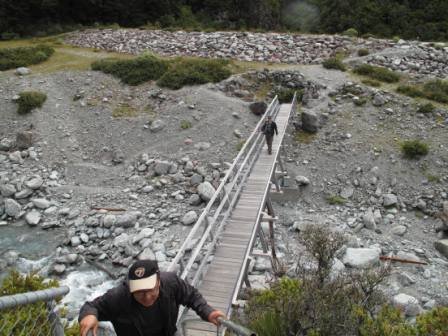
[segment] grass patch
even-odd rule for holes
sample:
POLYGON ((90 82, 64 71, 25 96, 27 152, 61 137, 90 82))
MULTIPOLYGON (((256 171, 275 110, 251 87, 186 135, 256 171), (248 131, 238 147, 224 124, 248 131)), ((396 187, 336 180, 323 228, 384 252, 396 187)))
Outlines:
POLYGON ((223 80, 227 78, 231 75, 231 70, 227 67, 230 61, 224 60, 194 59, 175 59, 171 65, 169 70, 162 75, 157 84, 162 87, 166 87, 175 90, 179 89, 187 85, 197 85, 211 82, 215 83, 223 80))
POLYGON ((180 128, 184 130, 186 129, 190 129, 192 127, 192 123, 191 122, 186 120, 182 120, 180 124, 180 128))
POLYGON ((427 82, 422 85, 402 85, 397 88, 397 92, 411 97, 417 98, 424 98, 441 103, 448 104, 448 81, 438 80, 432 80, 427 82))
POLYGON ((359 97, 359 99, 357 99, 353 100, 354 104, 357 106, 364 106, 367 102, 367 98, 365 97, 359 97))
POLYGON ((402 152, 406 158, 413 159, 418 159, 423 156, 427 155, 429 151, 429 145, 419 140, 411 140, 409 141, 405 141, 400 144, 400 145, 402 152))
POLYGON ((347 70, 346 66, 342 63, 341 59, 336 57, 332 57, 324 61, 322 65, 323 65, 324 68, 329 69, 334 69, 342 71, 346 71, 347 70))
POLYGON ((54 49, 46 45, 39 45, 35 47, 26 47, 8 48, 0 49, 0 71, 3 71, 20 67, 24 67, 32 65, 41 63, 45 61, 53 55, 54 49))
POLYGON ((326 201, 330 204, 333 205, 342 205, 346 203, 346 199, 343 198, 337 195, 330 195, 326 197, 326 201))
POLYGON ((130 117, 134 117, 138 115, 138 111, 132 106, 126 103, 125 104, 121 104, 116 107, 115 108, 112 112, 112 116, 115 118, 130 117))
POLYGON ((427 114, 432 113, 435 109, 436 107, 432 104, 430 103, 426 103, 428 104, 421 105, 417 111, 419 113, 427 114))
POLYGON ((295 93, 297 90, 297 101, 300 102, 303 96, 303 90, 299 90, 288 88, 280 88, 282 89, 278 89, 275 93, 278 97, 280 104, 285 104, 283 103, 290 104, 292 101, 295 93))
POLYGON ((361 81, 363 82, 362 83, 369 86, 376 87, 381 87, 382 84, 379 81, 370 79, 365 79, 361 81))
POLYGON ((296 131, 294 135, 294 140, 299 143, 308 144, 312 143, 314 141, 316 137, 316 133, 312 133, 304 131, 296 131))
POLYGON ((267 97, 268 95, 268 94, 272 88, 272 83, 269 81, 264 81, 259 87, 255 94, 255 95, 257 98, 258 99, 263 99, 267 97))
POLYGON ((369 77, 372 79, 388 83, 395 83, 399 81, 401 77, 400 75, 386 68, 382 67, 374 66, 367 64, 363 64, 356 67, 354 70, 355 73, 360 75, 369 77))
POLYGON ((429 182, 439 183, 441 181, 441 177, 438 175, 436 175, 428 172, 424 174, 426 175, 425 176, 429 182))
POLYGON ((92 70, 99 71, 112 75, 118 78, 123 82, 130 85, 138 85, 145 82, 158 79, 168 70, 168 62, 151 55, 145 55, 134 59, 126 60, 120 60, 112 58, 95 61, 92 65, 92 70))
POLYGON ((236 146, 236 149, 238 152, 241 151, 241 150, 243 147, 246 141, 247 140, 242 140, 238 142, 236 146))
POLYGON ((353 37, 357 37, 359 35, 358 31, 354 28, 350 28, 348 29, 343 32, 342 31, 342 35, 353 37))
POLYGON ((362 48, 364 49, 359 49, 357 53, 359 57, 360 56, 361 57, 369 55, 369 51, 370 50, 366 49, 362 48))
POLYGON ((36 91, 25 91, 19 94, 19 99, 17 100, 18 106, 18 110, 16 111, 20 114, 26 114, 32 111, 33 109, 42 107, 47 98, 46 94, 36 91))

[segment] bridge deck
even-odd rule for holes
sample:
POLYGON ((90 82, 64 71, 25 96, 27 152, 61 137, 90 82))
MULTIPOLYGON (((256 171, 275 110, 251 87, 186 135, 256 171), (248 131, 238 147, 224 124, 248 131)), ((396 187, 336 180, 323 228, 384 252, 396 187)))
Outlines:
MULTIPOLYGON (((217 246, 214 258, 198 287, 200 291, 211 306, 222 311, 227 314, 231 307, 235 287, 236 287, 250 241, 253 232, 256 228, 258 212, 262 206, 266 190, 270 182, 272 169, 275 163, 276 152, 280 147, 288 123, 291 104, 282 104, 275 120, 278 128, 279 135, 274 137, 272 148, 272 155, 268 155, 266 143, 252 169, 244 187, 241 192, 240 197, 220 237, 220 242, 217 246)), ((198 321, 187 324, 188 336, 216 336, 216 327, 208 323, 198 321)), ((195 312, 189 312, 187 317, 196 317, 195 312)))

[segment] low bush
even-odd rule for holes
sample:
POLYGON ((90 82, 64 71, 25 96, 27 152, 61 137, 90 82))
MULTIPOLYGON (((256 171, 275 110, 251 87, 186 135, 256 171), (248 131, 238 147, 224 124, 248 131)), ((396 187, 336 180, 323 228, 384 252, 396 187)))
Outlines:
POLYGON ((362 83, 366 85, 368 85, 374 87, 381 87, 381 82, 375 80, 369 79, 366 79, 362 80, 362 83))
POLYGON ((227 78, 232 74, 228 66, 229 62, 225 60, 193 59, 176 59, 173 63, 168 71, 163 74, 157 83, 160 87, 165 87, 176 90, 188 85, 194 85, 203 84, 211 82, 215 83, 223 80, 227 78))
POLYGON ((339 58, 334 57, 328 59, 323 62, 323 67, 327 69, 334 69, 342 71, 346 71, 346 67, 339 58))
POLYGON ((448 81, 438 80, 432 80, 427 82, 422 85, 402 85, 397 88, 397 92, 411 97, 418 98, 426 98, 426 99, 446 104, 448 104, 448 81))
POLYGON ((343 198, 337 195, 331 195, 326 198, 326 199, 329 204, 334 205, 342 205, 346 203, 346 199, 343 198))
POLYGON ((341 34, 343 35, 353 37, 357 37, 359 35, 358 31, 354 28, 350 28, 346 30, 341 34))
POLYGON ((382 67, 374 66, 367 64, 363 64, 356 67, 354 70, 355 73, 361 75, 369 77, 373 79, 388 83, 394 83, 399 81, 401 77, 400 75, 386 68, 382 67))
POLYGON ((367 98, 365 97, 359 97, 359 99, 353 100, 354 104, 357 106, 364 106, 367 102, 367 98))
POLYGON ((92 70, 104 72, 118 78, 123 82, 130 85, 138 85, 142 83, 160 78, 168 69, 168 62, 151 55, 145 55, 134 59, 126 60, 113 59, 112 58, 95 61, 91 66, 92 70))
POLYGON ((47 98, 46 94, 36 91, 26 91, 19 94, 19 98, 17 102, 18 104, 18 108, 17 112, 20 114, 26 114, 32 111, 33 109, 42 107, 47 98))
POLYGON ((421 105, 417 111, 419 113, 427 114, 431 113, 435 110, 435 106, 432 104, 430 103, 426 103, 428 104, 421 105))
POLYGON ((357 53, 359 54, 357 55, 361 57, 369 55, 369 50, 367 49, 359 49, 357 53))
POLYGON ((190 121, 184 120, 182 122, 181 120, 180 127, 182 129, 190 129, 192 127, 192 123, 190 121))
POLYGON ((285 104, 289 104, 292 102, 294 95, 297 90, 297 101, 300 102, 303 96, 303 91, 301 90, 292 89, 288 88, 282 88, 275 91, 275 95, 277 95, 280 103, 282 104, 287 103, 285 104))
POLYGON ((0 71, 3 71, 20 67, 24 67, 44 62, 54 53, 54 49, 48 46, 44 45, 38 45, 40 46, 32 47, 6 48, 0 49, 0 71))
POLYGON ((418 159, 423 156, 427 155, 429 151, 429 145, 419 140, 412 140, 408 141, 404 141, 401 145, 401 149, 405 157, 412 159, 418 159))

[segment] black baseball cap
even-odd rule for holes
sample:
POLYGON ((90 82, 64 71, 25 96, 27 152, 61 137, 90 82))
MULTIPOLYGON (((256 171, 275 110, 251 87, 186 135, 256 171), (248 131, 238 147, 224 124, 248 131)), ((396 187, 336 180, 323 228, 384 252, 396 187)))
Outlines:
POLYGON ((157 278, 159 271, 158 264, 156 260, 139 260, 132 265, 129 270, 128 277, 130 292, 132 293, 141 290, 149 290, 155 288, 157 282, 157 278))

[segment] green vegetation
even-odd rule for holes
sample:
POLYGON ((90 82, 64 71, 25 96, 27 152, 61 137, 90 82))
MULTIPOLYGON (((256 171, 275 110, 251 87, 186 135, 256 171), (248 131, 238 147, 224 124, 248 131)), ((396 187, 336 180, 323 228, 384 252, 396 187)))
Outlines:
POLYGON ((299 143, 305 144, 309 144, 313 142, 316 137, 316 133, 307 132, 302 130, 298 131, 297 130, 294 134, 294 140, 299 143))
POLYGON ((269 289, 252 291, 241 318, 242 322, 261 336, 297 335, 320 336, 343 336, 347 335, 370 336, 438 336, 446 335, 448 331, 448 307, 439 307, 418 316, 415 324, 406 321, 401 310, 386 304, 386 299, 378 288, 389 273, 389 269, 381 268, 335 274, 332 270, 334 257, 344 244, 345 240, 342 233, 332 232, 329 228, 317 225, 310 225, 300 232, 299 239, 305 250, 298 265, 293 278, 284 277, 270 285, 269 289), (308 267, 311 263, 315 267, 308 267))
POLYGON ((433 104, 429 103, 422 105, 419 107, 417 112, 420 113, 427 114, 432 113, 435 109, 436 108, 433 104))
POLYGON ((374 87, 381 87, 381 82, 375 80, 369 79, 366 79, 362 80, 362 83, 366 85, 368 85, 374 87))
POLYGON ((408 140, 410 141, 405 141, 400 144, 402 152, 406 158, 413 159, 418 159, 423 156, 427 155, 429 151, 429 145, 419 140, 408 140))
POLYGON ((42 107, 47 98, 46 94, 36 91, 25 91, 19 94, 19 98, 17 102, 18 104, 18 108, 17 112, 20 114, 26 114, 32 111, 33 109, 42 107))
POLYGON ((342 35, 344 35, 352 37, 357 37, 359 35, 358 31, 354 28, 350 28, 348 29, 343 32, 342 31, 342 35))
POLYGON ((323 67, 327 69, 334 69, 342 71, 346 71, 346 67, 342 62, 340 58, 335 57, 327 59, 323 63, 323 67))
MULTIPOLYGON (((25 326, 29 325, 26 335, 34 336, 51 334, 51 324, 48 323, 49 316, 49 312, 47 308, 46 303, 42 302, 32 304, 23 306, 19 309, 3 310, 0 311, 0 319, 2 328, 0 331, 0 336, 21 335, 25 326)), ((23 276, 16 271, 11 271, 8 276, 4 279, 0 289, 0 296, 12 295, 22 293, 46 289, 60 286, 56 280, 48 280, 34 273, 23 276)), ((76 324, 71 327, 65 326, 65 335, 79 335, 79 326, 76 324)))
POLYGON ((329 204, 334 205, 342 205, 346 203, 346 199, 343 198, 337 195, 328 195, 326 199, 329 204))
POLYGON ((128 117, 133 117, 137 116, 138 113, 136 109, 132 106, 126 103, 118 105, 112 112, 112 116, 115 118, 128 117))
POLYGON ((238 142, 236 146, 236 150, 239 152, 243 147, 246 141, 247 140, 242 140, 238 142))
POLYGON ((186 120, 182 120, 180 124, 180 128, 185 130, 186 129, 190 129, 192 127, 192 123, 190 121, 186 120))
POLYGON ((227 78, 232 74, 228 67, 229 61, 223 60, 197 59, 175 59, 171 65, 169 70, 164 73, 160 78, 157 83, 160 87, 166 87, 175 90, 187 85, 197 85, 212 82, 218 82, 227 78))
POLYGON ((411 97, 415 97, 424 98, 438 102, 448 104, 448 81, 438 80, 432 80, 427 82, 422 85, 402 85, 397 88, 397 92, 404 94, 411 97))
POLYGON ((26 47, 8 48, 0 49, 0 71, 3 71, 20 67, 24 67, 32 65, 41 63, 45 61, 54 53, 54 49, 48 46, 44 45, 40 45, 35 47, 26 47))
POLYGON ((357 55, 361 57, 369 55, 369 50, 367 49, 359 49, 357 53, 359 54, 357 55))
POLYGON ((367 98, 365 97, 359 97, 359 99, 355 100, 353 100, 354 104, 357 106, 364 106, 367 102, 367 98))
POLYGON ((301 102, 303 95, 303 90, 299 90, 287 88, 281 88, 275 91, 275 95, 277 95, 280 103, 282 104, 287 103, 285 104, 290 104, 292 101, 295 93, 297 92, 297 102, 301 102))
POLYGON ((105 73, 110 74, 120 79, 125 83, 131 85, 138 85, 150 80, 155 80, 161 77, 168 69, 168 63, 165 61, 151 55, 146 55, 128 60, 110 59, 98 60, 92 64, 92 70, 101 71, 105 73))
POLYGON ((360 75, 369 77, 372 79, 377 80, 388 83, 394 83, 400 81, 400 75, 386 68, 382 67, 374 66, 367 64, 363 64, 356 67, 354 70, 355 73, 360 75))

